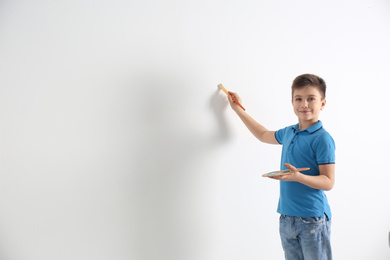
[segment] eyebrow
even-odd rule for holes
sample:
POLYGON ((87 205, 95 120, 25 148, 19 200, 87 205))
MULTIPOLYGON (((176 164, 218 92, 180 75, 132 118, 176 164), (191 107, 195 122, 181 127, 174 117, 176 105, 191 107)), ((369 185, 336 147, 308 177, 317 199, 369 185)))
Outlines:
MULTIPOLYGON (((317 95, 308 95, 308 97, 317 97, 317 95)), ((301 97, 301 95, 296 95, 293 97, 301 97)))

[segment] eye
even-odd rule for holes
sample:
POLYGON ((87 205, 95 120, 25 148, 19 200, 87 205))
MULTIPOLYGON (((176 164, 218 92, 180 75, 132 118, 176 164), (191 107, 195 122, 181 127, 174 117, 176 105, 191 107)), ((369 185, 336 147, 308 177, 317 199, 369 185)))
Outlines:
POLYGON ((313 97, 308 99, 310 101, 314 101, 316 99, 313 97))
POLYGON ((296 98, 295 101, 301 101, 303 99, 300 98, 296 98))

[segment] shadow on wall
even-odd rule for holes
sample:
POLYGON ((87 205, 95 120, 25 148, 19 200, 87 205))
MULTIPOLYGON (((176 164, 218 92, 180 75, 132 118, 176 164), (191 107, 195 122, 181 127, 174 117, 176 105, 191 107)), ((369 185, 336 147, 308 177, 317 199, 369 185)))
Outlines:
POLYGON ((200 120, 208 115, 197 115, 198 111, 205 111, 199 108, 199 93, 193 92, 196 87, 186 85, 184 80, 176 76, 169 77, 166 73, 148 75, 137 77, 131 87, 136 103, 133 108, 134 118, 134 127, 131 133, 135 139, 136 158, 132 169, 135 204, 133 210, 134 237, 137 259, 144 260, 167 259, 171 260, 194 259, 201 259, 201 253, 207 245, 208 233, 208 223, 212 222, 212 213, 204 210, 211 201, 208 196, 212 196, 212 191, 208 190, 210 183, 205 184, 205 178, 212 183, 213 173, 206 166, 208 158, 215 148, 226 142, 229 137, 229 131, 223 116, 223 112, 227 106, 226 96, 221 96, 218 91, 211 93, 210 106, 215 122, 215 126, 207 126, 200 120))

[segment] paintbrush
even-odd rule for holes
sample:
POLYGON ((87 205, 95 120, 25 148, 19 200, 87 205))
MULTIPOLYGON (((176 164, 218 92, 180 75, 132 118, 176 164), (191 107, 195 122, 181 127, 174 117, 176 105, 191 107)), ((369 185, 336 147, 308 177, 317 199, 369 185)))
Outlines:
POLYGON ((222 84, 219 84, 218 87, 224 92, 232 98, 234 102, 238 105, 245 111, 245 108, 234 98, 232 94, 231 94, 226 90, 222 84))

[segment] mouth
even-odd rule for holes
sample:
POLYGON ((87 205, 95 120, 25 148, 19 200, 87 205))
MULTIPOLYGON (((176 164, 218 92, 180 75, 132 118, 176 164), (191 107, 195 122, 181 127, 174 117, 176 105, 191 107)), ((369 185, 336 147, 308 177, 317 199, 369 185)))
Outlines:
POLYGON ((310 113, 310 111, 301 111, 299 112, 305 114, 310 113))

